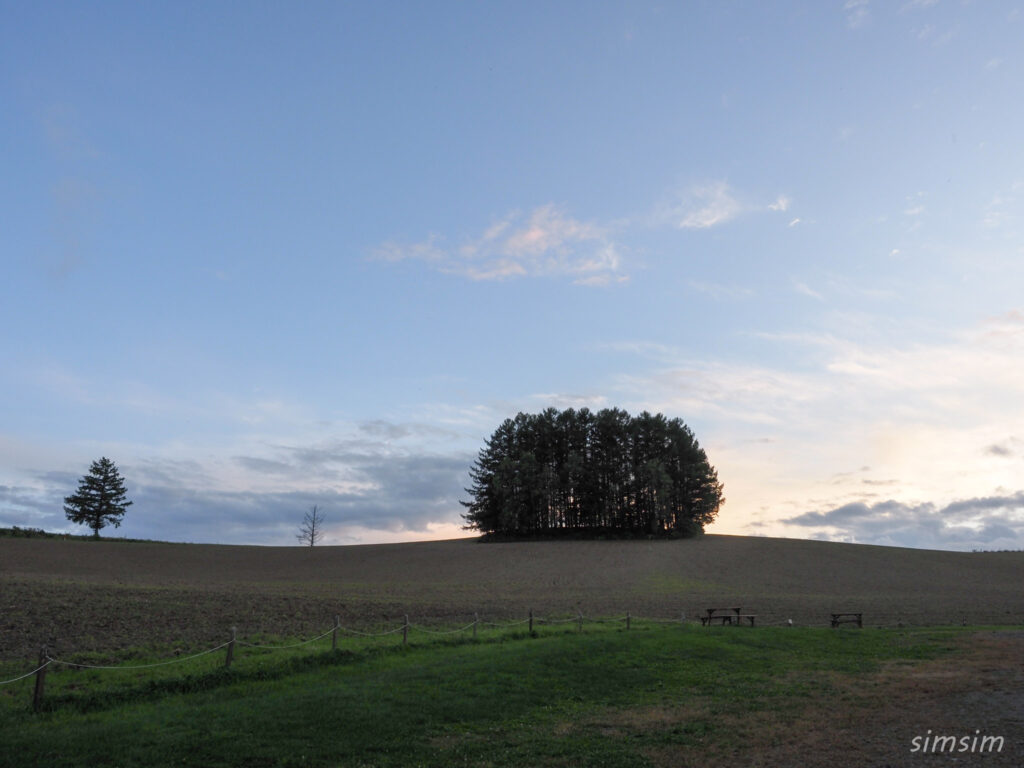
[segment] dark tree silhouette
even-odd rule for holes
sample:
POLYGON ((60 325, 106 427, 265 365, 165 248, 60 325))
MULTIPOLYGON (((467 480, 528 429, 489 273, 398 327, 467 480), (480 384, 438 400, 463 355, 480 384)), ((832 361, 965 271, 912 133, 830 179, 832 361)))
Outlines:
POLYGON ((464 501, 466 527, 483 533, 516 536, 554 535, 565 532, 613 532, 632 535, 694 535, 714 520, 724 500, 718 476, 690 429, 680 420, 644 412, 634 418, 618 408, 599 411, 548 409, 539 414, 519 414, 501 424, 486 443, 470 471, 470 501, 464 501))
POLYGON ((123 480, 115 464, 105 457, 92 463, 88 474, 81 478, 77 492, 64 498, 64 510, 68 519, 77 524, 89 526, 93 531, 94 537, 99 538, 99 531, 108 524, 119 527, 126 510, 133 502, 126 500, 126 491, 123 480))
POLYGON ((321 539, 323 535, 323 528, 324 518, 323 514, 319 512, 317 505, 313 505, 310 511, 305 514, 303 521, 299 528, 300 532, 297 537, 301 544, 311 546, 315 546, 321 539))

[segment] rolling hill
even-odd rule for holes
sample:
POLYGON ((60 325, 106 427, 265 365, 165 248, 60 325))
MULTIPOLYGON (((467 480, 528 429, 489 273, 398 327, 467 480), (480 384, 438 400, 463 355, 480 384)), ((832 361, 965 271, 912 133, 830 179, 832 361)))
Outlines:
POLYGON ((628 610, 635 616, 693 619, 708 606, 735 606, 757 615, 759 624, 825 625, 831 611, 861 611, 868 626, 959 624, 1014 624, 1024 622, 1024 552, 964 553, 774 538, 707 535, 695 539, 666 541, 568 541, 484 543, 468 539, 421 543, 308 548, 0 538, 0 660, 33 655, 44 641, 69 650, 106 650, 139 643, 203 644, 224 636, 231 625, 243 632, 298 636, 328 627, 337 613, 348 627, 392 624, 406 614, 423 623, 463 623, 475 613, 490 619, 523 618, 531 608, 539 615, 619 615, 628 610))

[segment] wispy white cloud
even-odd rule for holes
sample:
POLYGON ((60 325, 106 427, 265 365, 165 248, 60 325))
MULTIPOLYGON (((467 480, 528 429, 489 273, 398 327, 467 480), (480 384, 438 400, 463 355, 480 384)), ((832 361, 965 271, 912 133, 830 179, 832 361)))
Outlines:
POLYGON ((914 34, 919 41, 931 44, 933 46, 941 46, 948 43, 957 35, 957 28, 949 28, 942 30, 931 24, 927 24, 916 30, 914 34))
POLYGON ((1020 193, 1024 188, 1024 182, 1016 181, 1007 188, 995 194, 983 211, 982 223, 986 228, 995 229, 1005 228, 1021 219, 1021 208, 1019 198, 1020 193))
POLYGON ((378 247, 374 253, 374 257, 381 260, 395 262, 405 260, 416 260, 439 264, 443 263, 447 257, 446 250, 438 244, 441 239, 439 235, 432 233, 425 241, 409 244, 401 244, 394 242, 387 242, 378 247))
POLYGON ((660 222, 666 222, 681 229, 699 230, 712 228, 727 223, 746 213, 758 211, 786 212, 791 204, 790 197, 780 193, 771 203, 743 201, 726 181, 719 181, 693 186, 677 196, 672 202, 664 206, 654 218, 660 222))
POLYGON ((684 229, 706 229, 729 221, 737 216, 742 209, 726 182, 717 182, 713 184, 693 188, 680 203, 674 213, 677 226, 684 229))
POLYGON ((638 365, 639 372, 620 373, 613 387, 632 409, 657 411, 715 422, 725 421, 731 424, 772 428, 786 423, 794 412, 825 395, 827 385, 815 381, 812 377, 764 366, 689 359, 680 351, 654 344, 621 345, 621 351, 652 358, 659 366, 646 372, 638 365))
MULTIPOLYGON (((653 369, 621 374, 614 388, 625 408, 660 412, 681 417, 695 427, 725 483, 730 504, 717 530, 740 533, 750 519, 777 520, 806 512, 888 500, 909 505, 927 503, 939 510, 960 499, 1012 496, 1021 490, 1024 449, 1015 436, 1024 435, 1024 414, 1020 410, 1020 360, 1024 358, 1024 312, 1016 311, 993 317, 936 343, 897 346, 825 334, 778 335, 764 339, 802 348, 799 369, 698 359, 659 345, 633 344, 629 350, 654 362, 653 369), (871 472, 836 478, 851 467, 872 466, 871 472)), ((777 522, 758 530, 778 535, 807 535, 777 522)))
POLYGON ((787 226, 789 227, 793 227, 801 223, 802 219, 798 217, 793 219, 789 222, 787 226))
POLYGON ((869 21, 871 16, 869 0, 847 0, 844 4, 843 9, 846 14, 846 23, 849 28, 854 29, 860 28, 866 25, 869 21))
MULTIPOLYGON (((477 235, 463 238, 460 243, 452 244, 436 232, 419 242, 386 241, 372 251, 371 258, 387 262, 419 261, 443 273, 457 275, 476 281, 503 280, 524 277, 566 277, 578 285, 601 286, 628 281, 629 277, 624 260, 622 240, 630 229, 638 226, 651 228, 670 227, 687 230, 709 229, 726 223, 747 212, 785 212, 791 207, 791 198, 781 193, 770 202, 743 202, 725 180, 691 187, 646 215, 619 218, 608 223, 579 220, 552 203, 540 206, 527 213, 513 212, 493 223, 477 235)), ((789 227, 799 222, 798 218, 790 221, 789 227)))
POLYGON ((424 262, 445 273, 460 275, 473 280, 498 280, 530 276, 546 276, 567 277, 577 284, 594 286, 626 281, 629 277, 624 271, 619 247, 608 228, 573 218, 555 205, 544 205, 527 214, 512 213, 485 229, 480 235, 467 239, 458 247, 446 247, 439 236, 433 235, 425 241, 408 245, 388 242, 376 249, 373 256, 384 261, 416 260, 424 262))
POLYGON ((800 281, 795 281, 793 287, 796 292, 815 299, 819 301, 825 300, 821 293, 813 289, 805 283, 800 281))
POLYGON ((1002 226, 1008 219, 1005 207, 1005 200, 997 194, 986 207, 983 213, 982 223, 985 227, 994 228, 1002 226))

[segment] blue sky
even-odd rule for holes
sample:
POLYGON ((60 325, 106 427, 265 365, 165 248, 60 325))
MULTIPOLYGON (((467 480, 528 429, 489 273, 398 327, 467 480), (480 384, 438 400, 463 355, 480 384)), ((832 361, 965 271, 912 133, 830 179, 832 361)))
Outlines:
POLYGON ((120 466, 135 502, 118 534, 186 541, 289 544, 310 504, 326 512, 329 544, 461 536, 459 500, 476 450, 505 417, 550 406, 662 411, 691 425, 723 480, 727 502, 711 532, 792 536, 951 549, 1024 548, 1024 142, 1024 11, 1018 2, 594 3, 25 3, 0 0, 0 300, 0 524, 70 530, 60 505, 93 460, 105 454, 120 466))

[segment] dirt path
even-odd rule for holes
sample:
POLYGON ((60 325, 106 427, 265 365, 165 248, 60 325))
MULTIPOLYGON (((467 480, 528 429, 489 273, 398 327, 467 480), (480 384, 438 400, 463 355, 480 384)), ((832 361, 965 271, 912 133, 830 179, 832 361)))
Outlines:
POLYGON ((964 651, 912 668, 888 668, 877 677, 877 689, 867 707, 843 734, 843 742, 851 751, 860 750, 858 764, 876 766, 1024 766, 1024 631, 980 632, 961 639, 964 651), (1004 738, 1002 751, 976 749, 984 736, 1004 738), (935 736, 956 736, 956 751, 935 747, 935 736), (916 736, 922 749, 911 753, 916 736))
POLYGON ((730 724, 742 737, 747 748, 703 752, 692 747, 660 750, 650 756, 658 766, 806 766, 810 768, 956 766, 1024 766, 1024 631, 981 632, 958 639, 961 649, 940 659, 919 664, 893 664, 879 672, 859 678, 834 676, 818 682, 830 693, 816 697, 796 718, 768 712, 730 724), (935 749, 934 737, 956 736, 955 751, 935 749), (1003 737, 1002 750, 981 752, 982 738, 1003 737), (912 753, 915 743, 921 748, 912 753))

